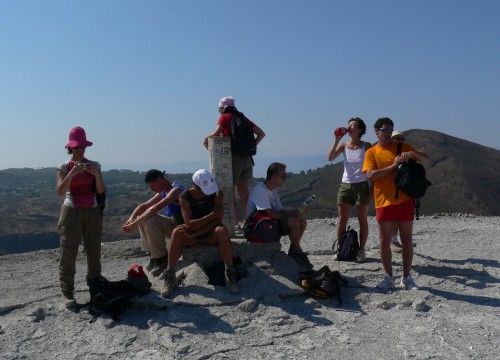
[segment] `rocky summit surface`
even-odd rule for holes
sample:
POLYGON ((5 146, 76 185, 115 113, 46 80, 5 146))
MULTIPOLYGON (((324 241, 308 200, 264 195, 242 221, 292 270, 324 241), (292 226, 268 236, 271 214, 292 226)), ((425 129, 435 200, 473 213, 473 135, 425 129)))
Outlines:
MULTIPOLYGON (((303 293, 296 276, 301 269, 286 255, 290 241, 284 239, 276 249, 257 250, 239 239, 233 239, 248 275, 239 281, 240 293, 231 296, 224 287, 210 285, 202 266, 183 259, 177 272, 185 277, 183 285, 166 300, 159 295, 161 280, 150 276, 154 286, 149 294, 133 300, 133 305, 115 321, 105 314, 90 323, 92 317, 84 307, 78 314, 65 309, 61 301, 58 278, 58 250, 48 250, 0 257, 1 290, 0 303, 0 359, 500 359, 500 222, 498 217, 478 217, 465 214, 424 216, 414 223, 414 249, 413 278, 420 288, 413 291, 398 289, 381 292, 375 287, 383 276, 378 253, 378 232, 375 219, 369 218, 370 232, 367 247, 367 262, 333 262, 331 246, 336 224, 335 218, 310 220, 302 244, 315 268, 326 265, 342 274, 349 282, 342 290, 342 305, 335 299, 314 299, 303 293)), ((127 240, 103 244, 102 256, 103 274, 110 280, 122 280, 133 263, 144 265, 149 258, 140 250, 140 240, 127 240)), ((89 294, 85 282, 85 254, 78 255, 75 297, 79 303, 88 302, 89 294)), ((401 254, 393 253, 393 265, 397 285, 402 271, 401 254)), ((357 228, 356 218, 352 218, 349 223, 357 228)))

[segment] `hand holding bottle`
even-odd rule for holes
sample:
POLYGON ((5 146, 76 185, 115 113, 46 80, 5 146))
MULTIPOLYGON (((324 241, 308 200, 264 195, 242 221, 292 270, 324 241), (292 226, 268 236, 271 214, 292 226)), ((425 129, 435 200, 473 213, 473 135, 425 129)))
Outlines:
POLYGON ((299 206, 297 210, 302 214, 306 211, 313 201, 315 199, 316 195, 312 195, 312 196, 307 197, 302 205, 299 206))
POLYGON ((334 132, 334 135, 337 137, 342 137, 346 134, 350 132, 350 128, 342 127, 337 127, 334 132))

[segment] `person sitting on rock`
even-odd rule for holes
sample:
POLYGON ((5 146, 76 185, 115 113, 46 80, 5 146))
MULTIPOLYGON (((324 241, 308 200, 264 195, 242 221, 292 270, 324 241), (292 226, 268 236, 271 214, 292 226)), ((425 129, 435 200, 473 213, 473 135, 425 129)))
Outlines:
POLYGON ((305 268, 312 269, 313 267, 308 258, 306 253, 301 249, 300 242, 307 225, 306 221, 297 209, 284 209, 281 204, 279 196, 276 188, 281 187, 284 183, 286 179, 286 165, 281 163, 276 162, 269 165, 267 171, 266 180, 256 185, 251 192, 248 203, 247 212, 249 217, 256 211, 262 211, 269 217, 277 221, 279 228, 279 232, 281 236, 288 235, 290 239, 290 247, 288 253, 299 265, 305 268))
POLYGON ((165 173, 155 169, 150 169, 145 176, 145 182, 156 194, 144 203, 138 205, 132 213, 126 223, 122 226, 122 230, 127 233, 136 231, 138 228, 141 235, 141 240, 142 250, 150 252, 150 262, 145 266, 152 276, 158 276, 167 268, 167 255, 168 253, 165 238, 171 238, 172 232, 177 226, 183 223, 179 202, 179 196, 182 191, 186 189, 183 185, 173 182, 167 181, 165 173))
POLYGON ((217 246, 225 266, 225 283, 230 293, 238 293, 237 270, 233 266, 232 245, 227 228, 221 223, 224 214, 223 203, 223 193, 208 170, 200 169, 194 173, 192 178, 194 185, 181 193, 179 198, 184 224, 177 227, 173 231, 169 248, 167 268, 164 272, 164 283, 159 291, 163 297, 168 297, 178 285, 175 271, 175 267, 181 256, 182 248, 203 244, 217 246))

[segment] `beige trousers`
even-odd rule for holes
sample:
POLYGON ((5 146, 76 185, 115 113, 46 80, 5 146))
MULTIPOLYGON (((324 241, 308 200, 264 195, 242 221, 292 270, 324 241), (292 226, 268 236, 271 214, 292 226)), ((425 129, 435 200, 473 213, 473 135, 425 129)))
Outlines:
POLYGON ((101 274, 101 261, 100 263, 101 254, 102 218, 98 207, 89 209, 79 209, 73 208, 63 205, 62 207, 58 225, 60 236, 60 255, 59 274, 62 293, 72 293, 74 290, 74 278, 76 271, 76 260, 78 252, 78 247, 83 236, 87 260, 87 279, 100 276, 101 274))
POLYGON ((170 239, 172 232, 179 224, 173 219, 159 214, 155 214, 139 225, 140 235, 141 233, 141 244, 142 250, 150 252, 150 256, 153 260, 167 256, 168 252, 166 244, 166 238, 170 239))

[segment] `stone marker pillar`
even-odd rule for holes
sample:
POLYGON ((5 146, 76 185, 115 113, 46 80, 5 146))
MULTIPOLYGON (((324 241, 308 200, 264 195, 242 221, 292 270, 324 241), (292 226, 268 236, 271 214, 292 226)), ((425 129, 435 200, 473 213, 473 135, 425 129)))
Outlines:
POLYGON ((221 137, 215 136, 208 139, 209 166, 216 182, 224 194, 224 217, 222 222, 227 228, 231 238, 235 237, 234 210, 233 198, 234 194, 234 188, 232 178, 232 162, 231 143, 229 137, 221 137))

